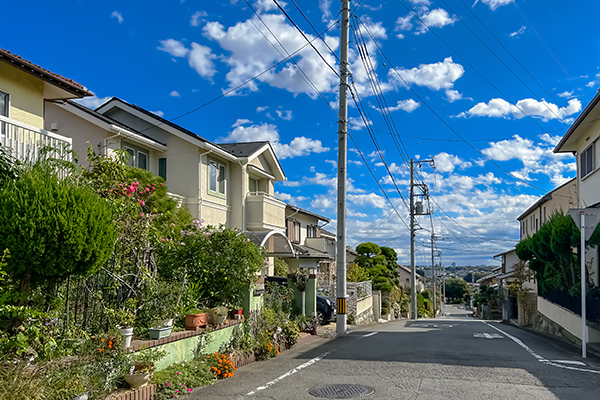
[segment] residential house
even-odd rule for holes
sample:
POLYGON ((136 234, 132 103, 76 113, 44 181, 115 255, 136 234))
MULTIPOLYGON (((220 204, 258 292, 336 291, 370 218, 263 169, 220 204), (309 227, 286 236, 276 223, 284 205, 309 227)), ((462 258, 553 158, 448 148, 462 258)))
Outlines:
POLYGON ((9 148, 13 156, 21 160, 35 160, 39 154, 39 150, 45 146, 53 148, 64 156, 71 143, 70 139, 44 129, 45 125, 45 101, 74 99, 92 95, 87 89, 78 83, 45 69, 6 50, 0 48, 0 144, 9 148))
MULTIPOLYGON (((592 100, 580 114, 554 149, 554 153, 571 153, 576 156, 577 161, 578 206, 574 208, 600 208, 600 161, 599 157, 600 151, 599 145, 600 141, 600 92, 598 92, 592 100)), ((600 285, 600 262, 600 251, 598 247, 586 252, 586 261, 592 265, 592 278, 596 285, 600 285)))
MULTIPOLYGON (((411 271, 409 267, 401 265, 402 264, 397 264, 397 268, 398 274, 399 285, 404 288, 410 290, 411 286, 411 271)), ((425 290, 425 286, 422 277, 416 273, 416 280, 415 282, 416 292, 419 293, 423 292, 425 290)))
POLYGON ((520 215, 517 219, 520 224, 520 238, 522 239, 530 236, 537 232, 542 225, 557 211, 567 215, 569 208, 578 208, 578 181, 576 177, 564 183, 539 199, 520 215))

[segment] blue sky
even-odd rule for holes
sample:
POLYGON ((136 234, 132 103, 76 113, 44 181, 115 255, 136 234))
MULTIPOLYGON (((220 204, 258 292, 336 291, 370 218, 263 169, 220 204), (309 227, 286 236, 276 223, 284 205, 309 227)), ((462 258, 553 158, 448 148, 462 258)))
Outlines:
MULTIPOLYGON (((397 249, 401 262, 409 262, 408 216, 403 199, 409 197, 407 159, 436 159, 436 170, 424 164, 417 177, 429 186, 434 210, 433 223, 445 265, 454 262, 460 265, 494 264, 492 256, 510 248, 520 238, 516 217, 539 197, 575 175, 574 156, 552 154, 552 148, 600 87, 598 52, 600 37, 595 32, 600 5, 597 0, 582 0, 575 3, 556 0, 353 0, 350 58, 356 103, 350 102, 349 113, 352 139, 348 155, 348 245, 371 241, 397 249), (379 185, 399 212, 394 212, 379 185), (371 81, 382 95, 376 98, 371 81)), ((126 1, 64 1, 15 1, 4 5, 1 47, 84 85, 97 95, 84 103, 93 108, 114 95, 159 114, 214 142, 271 140, 289 181, 276 185, 279 198, 333 219, 325 228, 335 232, 338 78, 333 71, 338 69, 340 1, 336 0, 126 1)), ((417 240, 417 264, 429 264, 430 218, 420 216, 417 240)))

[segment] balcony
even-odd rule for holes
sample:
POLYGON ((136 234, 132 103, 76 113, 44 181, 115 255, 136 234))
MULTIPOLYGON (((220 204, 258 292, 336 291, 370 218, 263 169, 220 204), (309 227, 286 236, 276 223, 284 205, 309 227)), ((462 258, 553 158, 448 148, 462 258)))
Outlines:
POLYGON ((246 229, 251 230, 285 230, 285 203, 281 200, 273 196, 263 192, 249 192, 246 197, 246 229))
POLYGON ((9 150, 12 157, 20 161, 36 161, 40 154, 40 149, 54 149, 47 155, 55 158, 70 159, 69 151, 72 143, 72 139, 2 116, 0 116, 0 144, 9 150))

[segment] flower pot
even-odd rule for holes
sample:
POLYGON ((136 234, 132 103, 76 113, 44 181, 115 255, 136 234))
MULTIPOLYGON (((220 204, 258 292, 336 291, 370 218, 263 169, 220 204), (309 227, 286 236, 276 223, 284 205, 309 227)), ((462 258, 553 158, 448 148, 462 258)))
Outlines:
POLYGON ((126 374, 123 379, 129 384, 130 388, 134 389, 137 388, 141 387, 146 386, 150 379, 150 375, 152 375, 148 372, 144 372, 140 373, 126 374))
POLYGON ((207 317, 206 313, 199 313, 195 314, 186 314, 185 325, 186 330, 199 330, 201 326, 202 327, 206 326, 207 322, 207 317))
POLYGON ((168 327, 156 328, 153 327, 148 329, 148 334, 149 332, 150 339, 156 340, 168 337, 171 335, 172 327, 168 327))
POLYGON ((133 334, 133 328, 131 327, 127 327, 125 328, 120 328, 119 330, 122 336, 123 335, 125 339, 125 348, 126 348, 130 347, 133 334))

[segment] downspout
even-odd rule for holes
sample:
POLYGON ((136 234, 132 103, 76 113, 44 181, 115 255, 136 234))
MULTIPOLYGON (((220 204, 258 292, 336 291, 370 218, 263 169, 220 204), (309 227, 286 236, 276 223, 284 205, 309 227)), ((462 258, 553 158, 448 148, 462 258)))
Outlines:
POLYGON ((246 221, 245 216, 246 212, 246 198, 248 191, 246 190, 247 178, 245 173, 245 169, 248 164, 248 160, 244 165, 241 160, 238 160, 238 164, 239 164, 241 169, 242 187, 242 191, 243 191, 242 195, 241 216, 242 220, 241 223, 242 231, 246 231, 246 221))

